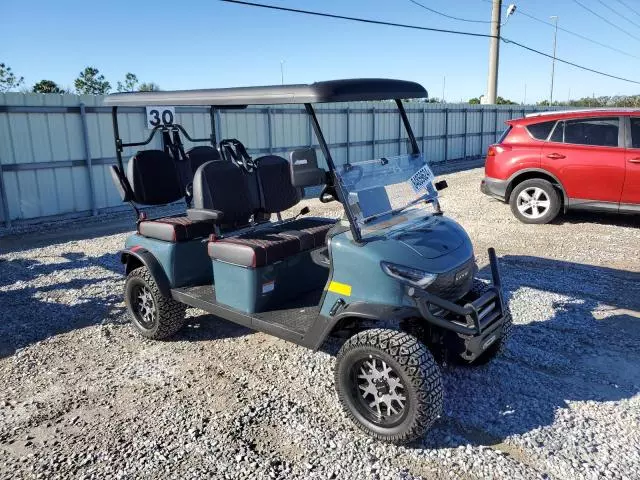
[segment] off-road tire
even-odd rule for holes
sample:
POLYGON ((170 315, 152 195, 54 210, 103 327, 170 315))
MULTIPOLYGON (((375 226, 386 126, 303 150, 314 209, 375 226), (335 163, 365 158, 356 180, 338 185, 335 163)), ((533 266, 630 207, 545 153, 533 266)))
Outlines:
POLYGON ((125 303, 131 317, 133 326, 143 336, 150 339, 164 339, 173 335, 181 329, 185 320, 186 306, 170 298, 165 297, 160 291, 153 277, 147 268, 143 266, 131 271, 126 278, 125 287, 125 303), (136 289, 142 286, 146 287, 149 291, 153 300, 153 304, 155 308, 155 315, 152 324, 147 327, 141 321, 140 316, 134 304, 135 302, 134 296, 136 289))
MULTIPOLYGON (((500 338, 491 345, 477 358, 471 362, 466 362, 467 364, 476 365, 484 365, 488 363, 496 357, 504 353, 506 346, 511 334, 512 328, 512 316, 508 305, 505 305, 504 320, 502 327, 502 334, 500 338)), ((479 298, 490 289, 490 285, 479 280, 475 279, 471 290, 469 291, 473 294, 474 298, 479 298)))
POLYGON ((368 434, 380 440, 397 444, 403 444, 423 436, 443 412, 443 389, 440 369, 427 347, 412 335, 400 331, 376 328, 363 331, 349 338, 342 347, 337 356, 335 371, 335 384, 340 403, 347 415, 357 426, 368 434), (352 380, 352 370, 359 362, 371 358, 383 359, 393 370, 403 384, 403 391, 406 397, 406 411, 400 423, 390 428, 378 425, 369 420, 358 408, 358 399, 354 394, 355 387, 352 380))
POLYGON ((524 223, 531 224, 545 224, 554 220, 558 215, 560 211, 562 203, 560 194, 556 187, 546 180, 535 178, 524 181, 516 186, 511 193, 509 198, 509 202, 512 212, 517 219, 524 223), (529 189, 541 189, 549 202, 549 206, 544 214, 536 218, 534 218, 524 215, 518 208, 518 199, 521 193, 529 189))

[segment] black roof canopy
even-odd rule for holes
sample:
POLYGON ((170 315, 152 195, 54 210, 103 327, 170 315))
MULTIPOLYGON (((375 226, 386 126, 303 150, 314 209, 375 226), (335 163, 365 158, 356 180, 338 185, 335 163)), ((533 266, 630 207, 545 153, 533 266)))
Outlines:
POLYGON ((136 92, 111 94, 105 98, 104 104, 110 106, 183 105, 236 106, 240 107, 248 105, 291 104, 384 100, 394 99, 424 98, 428 96, 427 91, 420 84, 410 81, 386 79, 344 79, 304 84, 208 89, 170 91, 136 92))

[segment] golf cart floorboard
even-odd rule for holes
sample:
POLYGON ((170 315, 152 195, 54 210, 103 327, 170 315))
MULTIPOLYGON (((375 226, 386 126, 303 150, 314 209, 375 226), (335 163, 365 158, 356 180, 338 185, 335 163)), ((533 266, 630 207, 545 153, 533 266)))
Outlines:
POLYGON ((208 312, 212 314, 256 330, 268 332, 282 338, 300 343, 304 335, 318 317, 320 310, 320 300, 323 292, 322 288, 301 295, 284 303, 279 309, 250 314, 240 311, 228 306, 217 303, 214 286, 208 284, 191 287, 185 287, 172 289, 173 298, 188 305, 208 312))

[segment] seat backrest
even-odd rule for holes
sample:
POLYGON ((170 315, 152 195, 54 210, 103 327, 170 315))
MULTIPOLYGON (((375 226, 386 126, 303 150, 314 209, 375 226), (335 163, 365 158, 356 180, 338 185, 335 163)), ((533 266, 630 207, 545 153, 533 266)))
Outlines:
POLYGON ((173 159, 162 150, 147 150, 137 152, 129 161, 127 168, 126 177, 131 188, 132 200, 137 203, 145 205, 156 205, 167 204, 178 200, 184 196, 173 159))
POLYGON ((301 199, 300 192, 291 182, 289 163, 286 159, 273 155, 268 155, 256 159, 255 162, 257 167, 256 171, 260 194, 260 199, 261 209, 267 213, 277 213, 288 209, 296 205, 301 199))
POLYGON ((193 202, 196 209, 218 210, 224 212, 223 223, 228 224, 243 225, 247 224, 251 215, 260 208, 250 183, 252 179, 250 175, 246 174, 239 166, 232 162, 220 161, 209 161, 200 166, 194 175, 193 186, 193 202))
POLYGON ((323 169, 319 168, 315 149, 309 147, 293 150, 290 155, 291 182, 296 187, 305 187, 322 185, 326 183, 326 173, 323 169))
POLYGON ((193 176, 198 168, 205 163, 209 161, 215 161, 221 159, 220 155, 217 149, 211 146, 205 145, 203 146, 196 146, 190 149, 186 153, 186 155, 189 159, 192 172, 193 176))

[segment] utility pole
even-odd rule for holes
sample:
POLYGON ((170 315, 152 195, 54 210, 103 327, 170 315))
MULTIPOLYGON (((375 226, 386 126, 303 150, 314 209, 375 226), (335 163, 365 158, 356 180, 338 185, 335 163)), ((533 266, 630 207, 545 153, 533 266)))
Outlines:
POLYGON ((550 100, 549 105, 551 106, 553 102, 554 80, 555 69, 556 53, 557 40, 558 22, 558 16, 551 16, 550 19, 554 20, 555 26, 553 49, 552 67, 551 74, 550 100))
POLYGON ((283 68, 285 61, 283 60, 280 61, 281 77, 281 84, 284 85, 284 66, 283 68))
POLYGON ((498 69, 499 59, 499 46, 500 38, 501 16, 502 0, 492 0, 492 7, 491 32, 490 44, 489 61, 488 82, 486 103, 495 105, 497 96, 498 69))

